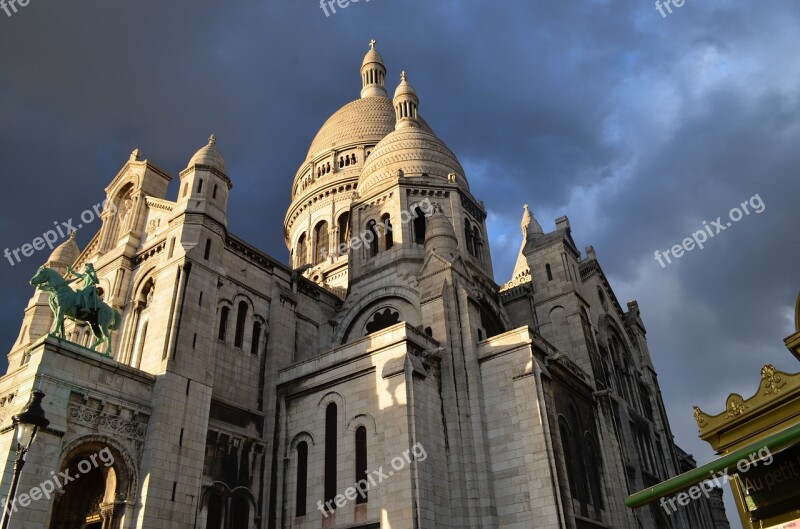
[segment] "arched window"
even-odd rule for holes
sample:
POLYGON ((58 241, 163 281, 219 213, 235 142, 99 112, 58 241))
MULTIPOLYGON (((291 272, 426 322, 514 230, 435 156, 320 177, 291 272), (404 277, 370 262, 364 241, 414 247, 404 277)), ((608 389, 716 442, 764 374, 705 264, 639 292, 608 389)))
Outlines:
POLYGON ((465 237, 467 248, 469 254, 473 255, 475 254, 475 250, 473 241, 472 236, 471 224, 469 220, 465 218, 465 237))
POLYGON ((547 263, 545 268, 548 281, 552 281, 553 279, 553 277, 551 267, 549 263, 547 263))
POLYGON ((337 405, 334 403, 329 403, 326 409, 325 442, 324 481, 324 503, 334 500, 337 493, 337 405))
POLYGON ((388 213, 381 216, 382 228, 384 234, 385 242, 385 249, 388 250, 393 247, 393 230, 390 216, 388 213))
POLYGON ((223 306, 220 311, 220 320, 218 332, 218 339, 222 341, 226 340, 228 322, 230 309, 226 306, 223 306))
POLYGON ((252 336, 251 341, 251 354, 257 355, 259 350, 261 333, 261 323, 256 320, 253 324, 252 336))
POLYGON ((307 263, 307 252, 306 235, 307 234, 303 233, 298 240, 296 253, 297 257, 296 267, 300 267, 307 263))
POLYGON ((394 311, 390 308, 386 308, 385 310, 379 311, 370 319, 366 325, 366 334, 370 334, 388 328, 400 322, 400 316, 399 312, 394 311))
MULTIPOLYGON (((368 473, 367 442, 367 429, 363 426, 357 427, 355 438, 356 459, 355 464, 355 483, 359 483, 361 480, 365 479, 368 473)), ((359 494, 356 500, 356 504, 360 504, 367 503, 368 499, 367 491, 359 494)))
POLYGON ((368 254, 371 258, 378 254, 379 246, 379 240, 376 228, 376 224, 375 220, 370 220, 367 224, 367 228, 368 234, 372 236, 369 240, 365 238, 365 242, 368 240, 368 254))
POLYGON ((413 239, 416 244, 424 244, 425 240, 426 222, 426 217, 419 206, 420 205, 414 205, 411 211, 413 218, 414 216, 413 225, 413 239))
POLYGON ((248 309, 248 305, 245 301, 241 301, 238 306, 236 328, 234 342, 235 347, 241 348, 243 343, 244 332, 248 309))
POLYGON ((337 224, 338 226, 338 241, 339 245, 347 243, 350 237, 349 222, 350 215, 349 212, 344 212, 339 216, 337 224))
POLYGON ((328 254, 329 246, 329 231, 327 221, 323 221, 318 223, 314 231, 314 238, 315 242, 314 251, 314 264, 318 264, 323 262, 328 254))
POLYGON ((307 488, 308 466, 308 444, 304 441, 298 444, 297 449, 297 463, 296 494, 296 517, 305 516, 307 507, 307 488))

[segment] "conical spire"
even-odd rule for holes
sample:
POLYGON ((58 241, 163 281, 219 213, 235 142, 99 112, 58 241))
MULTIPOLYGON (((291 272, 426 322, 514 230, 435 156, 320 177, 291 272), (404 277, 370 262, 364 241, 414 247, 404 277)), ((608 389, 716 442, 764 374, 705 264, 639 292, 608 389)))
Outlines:
POLYGON ((395 92, 393 102, 396 113, 396 129, 408 127, 414 127, 419 128, 418 116, 419 98, 413 86, 408 82, 406 71, 401 72, 401 81, 395 92))
POLYGON ((523 234, 523 239, 529 236, 544 235, 543 229, 529 210, 529 206, 525 203, 524 207, 524 211, 521 223, 521 226, 523 234))
POLYGON ((375 48, 376 40, 372 39, 370 42, 370 49, 365 56, 361 68, 362 83, 361 98, 374 97, 388 97, 385 87, 386 68, 382 58, 375 48))
POLYGON ((526 247, 530 241, 534 240, 544 235, 543 229, 530 211, 528 205, 525 203, 521 224, 523 238, 522 243, 515 266, 512 279, 518 279, 523 276, 530 275, 530 266, 525 251, 526 247))

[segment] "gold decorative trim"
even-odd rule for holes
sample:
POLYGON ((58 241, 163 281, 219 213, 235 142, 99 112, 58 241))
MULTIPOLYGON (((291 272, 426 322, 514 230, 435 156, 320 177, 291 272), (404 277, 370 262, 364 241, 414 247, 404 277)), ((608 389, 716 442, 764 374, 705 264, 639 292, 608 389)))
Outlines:
POLYGON ((764 391, 764 395, 777 394, 785 387, 787 383, 778 371, 773 366, 768 364, 763 367, 761 371, 762 381, 762 387, 764 391))
POLYGON ((741 395, 733 393, 729 396, 726 403, 726 408, 727 412, 725 413, 724 418, 728 419, 740 416, 741 415, 750 408, 750 405, 745 403, 744 399, 741 395))
POLYGON ((722 426, 729 421, 736 420, 746 415, 754 414, 774 404, 776 399, 788 398, 791 394, 800 392, 800 373, 790 374, 777 370, 772 364, 767 364, 761 370, 761 380, 758 391, 751 397, 747 399, 736 393, 730 394, 726 401, 726 407, 724 412, 715 416, 709 415, 696 406, 693 407, 695 420, 700 431, 711 430, 722 426))

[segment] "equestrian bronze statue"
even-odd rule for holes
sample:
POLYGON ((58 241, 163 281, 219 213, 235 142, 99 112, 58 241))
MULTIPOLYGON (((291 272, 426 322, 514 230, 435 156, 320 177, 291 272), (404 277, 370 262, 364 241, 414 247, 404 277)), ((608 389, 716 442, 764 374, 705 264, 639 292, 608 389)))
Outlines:
POLYGON ((121 314, 101 300, 97 289, 98 279, 92 264, 87 262, 82 273, 77 272, 68 267, 68 271, 76 277, 68 281, 63 278, 59 272, 45 266, 40 267, 35 276, 30 280, 30 284, 43 291, 50 292, 49 304, 54 315, 54 325, 49 335, 65 339, 64 322, 65 318, 75 321, 88 323, 96 340, 90 348, 94 351, 100 344, 105 342, 105 355, 110 357, 112 342, 111 332, 118 330, 121 323, 121 314), (77 291, 68 285, 82 279, 82 287, 77 291))

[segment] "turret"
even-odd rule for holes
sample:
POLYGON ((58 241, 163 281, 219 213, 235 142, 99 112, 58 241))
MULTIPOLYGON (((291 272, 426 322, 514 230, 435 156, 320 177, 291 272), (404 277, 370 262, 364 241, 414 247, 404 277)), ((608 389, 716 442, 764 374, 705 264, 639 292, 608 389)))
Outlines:
POLYGON ((381 56, 375 49, 376 40, 372 39, 370 43, 370 49, 367 53, 362 63, 361 71, 362 79, 362 85, 361 98, 376 97, 388 97, 385 87, 385 79, 387 71, 381 56))
POLYGON ((232 186, 223 157, 217 148, 215 135, 211 134, 207 145, 198 150, 190 160, 186 169, 180 173, 180 188, 178 200, 179 210, 183 208, 186 212, 205 214, 227 227, 227 208, 228 194, 232 186))

